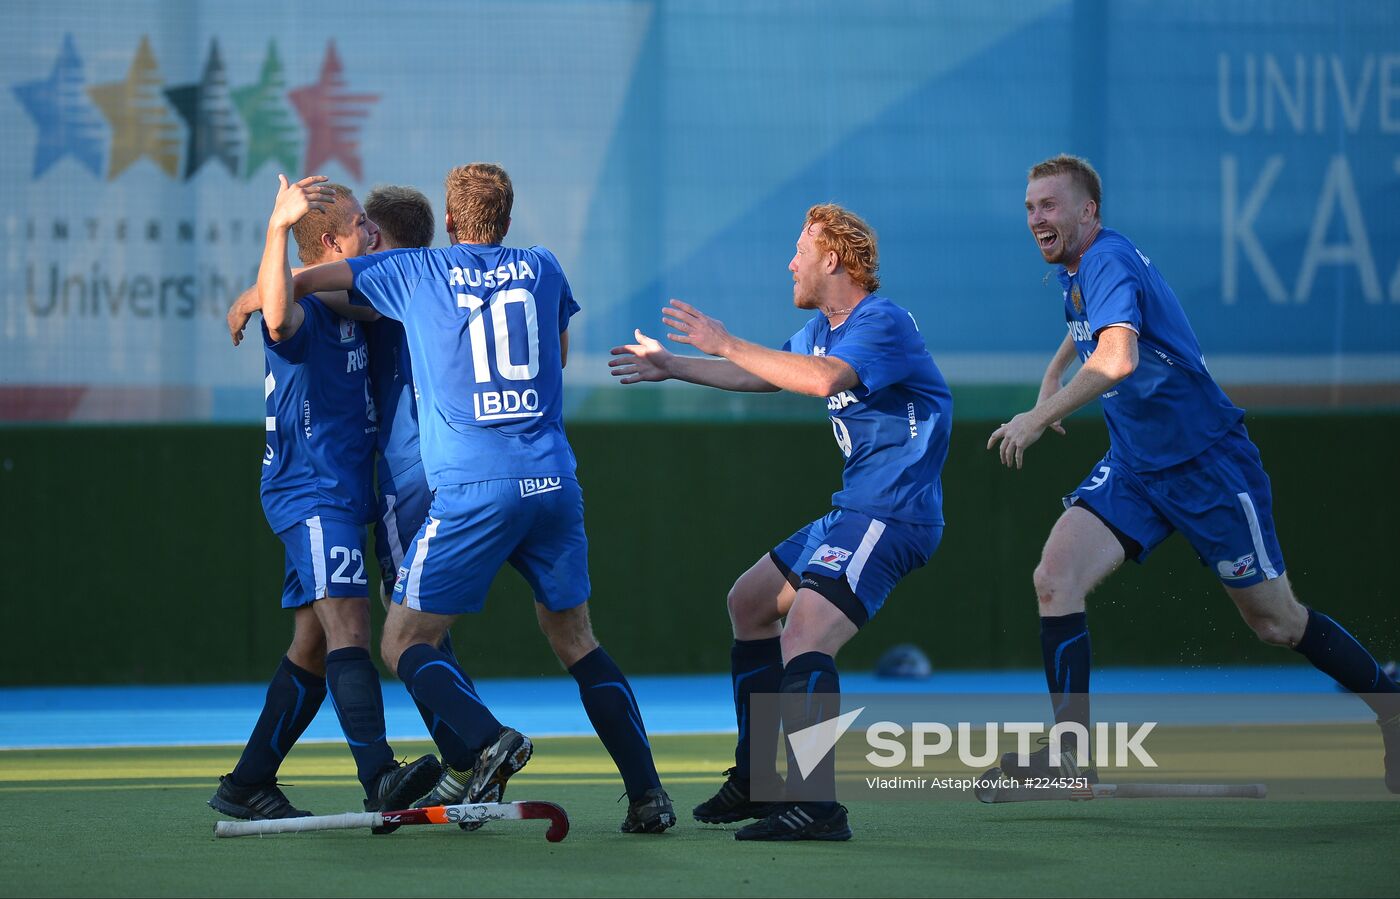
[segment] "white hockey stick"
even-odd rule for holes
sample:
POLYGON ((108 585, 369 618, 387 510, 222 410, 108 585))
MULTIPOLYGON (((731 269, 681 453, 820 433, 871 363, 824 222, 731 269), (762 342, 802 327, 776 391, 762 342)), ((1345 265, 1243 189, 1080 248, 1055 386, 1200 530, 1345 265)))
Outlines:
POLYGON ((518 801, 505 803, 488 803, 442 806, 383 812, 367 812, 248 821, 219 820, 213 827, 217 837, 230 837, 325 830, 368 828, 388 824, 406 825, 449 824, 503 820, 542 819, 551 822, 545 837, 551 842, 563 841, 569 830, 569 820, 565 811, 558 804, 542 801, 518 801))

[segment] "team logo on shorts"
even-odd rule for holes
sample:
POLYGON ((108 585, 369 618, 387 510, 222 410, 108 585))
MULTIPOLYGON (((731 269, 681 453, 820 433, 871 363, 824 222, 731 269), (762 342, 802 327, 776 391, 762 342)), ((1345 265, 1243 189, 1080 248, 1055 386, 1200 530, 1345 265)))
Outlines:
POLYGON ((1224 560, 1217 563, 1216 567, 1220 578, 1228 580, 1237 580, 1256 574, 1255 557, 1253 553, 1243 555, 1234 561, 1224 560))
POLYGON ((811 558, 809 564, 819 565, 835 571, 840 571, 842 565, 853 556, 850 550, 823 544, 817 550, 811 558))
POLYGON ((556 491, 562 489, 562 479, 557 477, 549 477, 545 478, 526 478, 519 481, 520 494, 522 498, 544 493, 556 491))

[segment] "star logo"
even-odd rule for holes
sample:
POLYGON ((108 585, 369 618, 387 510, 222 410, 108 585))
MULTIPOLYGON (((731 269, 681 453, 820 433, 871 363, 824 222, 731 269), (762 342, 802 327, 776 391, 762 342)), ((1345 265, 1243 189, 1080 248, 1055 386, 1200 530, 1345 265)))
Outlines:
POLYGON ((269 160, 276 160, 286 172, 298 171, 299 145, 296 126, 291 120, 291 112, 284 99, 286 85, 283 67, 277 52, 276 43, 271 41, 257 83, 234 90, 231 96, 246 126, 248 141, 244 177, 247 181, 269 160))
POLYGON ((370 105, 380 98, 374 94, 357 94, 349 92, 341 63, 334 42, 329 41, 318 82, 291 91, 290 98, 308 132, 304 172, 319 172, 327 161, 340 161, 357 181, 363 179, 358 137, 370 105))
POLYGON ((13 93, 37 126, 39 134, 34 157, 33 176, 36 180, 55 164, 70 155, 95 175, 101 174, 104 135, 101 123, 83 91, 84 79, 83 67, 71 34, 66 34, 50 75, 46 78, 14 85, 13 93))
POLYGON ((89 94, 111 126, 113 133, 108 169, 108 180, 114 179, 143 157, 147 157, 171 177, 178 177, 180 158, 178 133, 179 127, 165 103, 159 89, 161 82, 156 61, 147 36, 143 36, 125 80, 97 85, 88 89, 89 94))
POLYGON ((217 40, 212 40, 202 79, 198 83, 170 88, 164 92, 171 105, 186 122, 188 136, 184 177, 189 180, 209 158, 219 159, 233 176, 238 174, 240 139, 238 126, 230 96, 225 69, 219 53, 217 40))

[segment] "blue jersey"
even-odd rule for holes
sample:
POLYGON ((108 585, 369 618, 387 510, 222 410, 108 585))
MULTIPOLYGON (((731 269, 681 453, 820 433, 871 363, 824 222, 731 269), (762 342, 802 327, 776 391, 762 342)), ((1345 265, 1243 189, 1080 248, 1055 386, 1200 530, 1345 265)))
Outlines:
POLYGON ((360 324, 340 317, 311 295, 298 301, 306 317, 292 338, 274 344, 264 323, 262 327, 265 361, 266 439, 261 486, 262 507, 274 533, 318 515, 364 524, 373 519, 372 472, 376 429, 375 412, 367 381, 367 348, 360 324))
POLYGON ((369 352, 369 382, 378 416, 377 449, 391 475, 398 475, 420 463, 419 428, 410 357, 405 330, 401 322, 387 317, 363 325, 369 352))
POLYGON ((561 335, 578 306, 556 258, 547 249, 458 244, 445 248, 395 250, 348 260, 354 274, 354 301, 371 303, 380 313, 404 323, 419 401, 420 447, 430 487, 500 479, 557 476, 574 477, 576 462, 563 430, 561 335))
POLYGON ((842 489, 832 496, 833 505, 878 518, 928 525, 943 525, 941 470, 947 455, 951 428, 952 397, 946 382, 931 357, 912 315, 887 299, 873 294, 861 301, 843 324, 833 329, 824 315, 818 314, 784 345, 784 350, 801 354, 839 358, 851 366, 861 381, 854 388, 828 398, 827 405, 837 442, 845 458, 842 489))
POLYGON ((1198 341, 1178 299, 1154 266, 1125 236, 1105 228, 1085 253, 1074 276, 1062 268, 1058 274, 1064 290, 1065 318, 1082 360, 1095 350, 1099 333, 1107 326, 1123 323, 1132 327, 1138 335, 1139 361, 1135 372, 1102 397, 1102 407, 1109 428, 1112 453, 1135 471, 1154 471, 1194 458, 1215 443, 1243 419, 1244 411, 1233 405, 1208 372, 1198 341))

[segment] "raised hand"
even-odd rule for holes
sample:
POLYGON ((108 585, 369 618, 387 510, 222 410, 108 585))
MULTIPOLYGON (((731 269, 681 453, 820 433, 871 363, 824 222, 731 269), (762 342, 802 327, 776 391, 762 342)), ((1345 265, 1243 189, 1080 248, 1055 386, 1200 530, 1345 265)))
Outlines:
POLYGON ((613 357, 608 363, 612 375, 621 379, 622 384, 650 381, 663 381, 670 377, 669 362, 673 355, 656 340, 645 335, 638 329, 634 329, 634 335, 637 343, 613 347, 610 352, 613 357))
POLYGON ((709 355, 722 356, 732 338, 722 322, 708 316, 689 304, 673 298, 669 306, 662 310, 663 323, 679 332, 666 334, 669 340, 690 345, 709 355))
POLYGON ((310 211, 326 211, 336 202, 336 190, 324 184, 329 180, 326 176, 310 176, 290 185, 285 174, 278 174, 279 188, 269 226, 288 230, 310 211))

